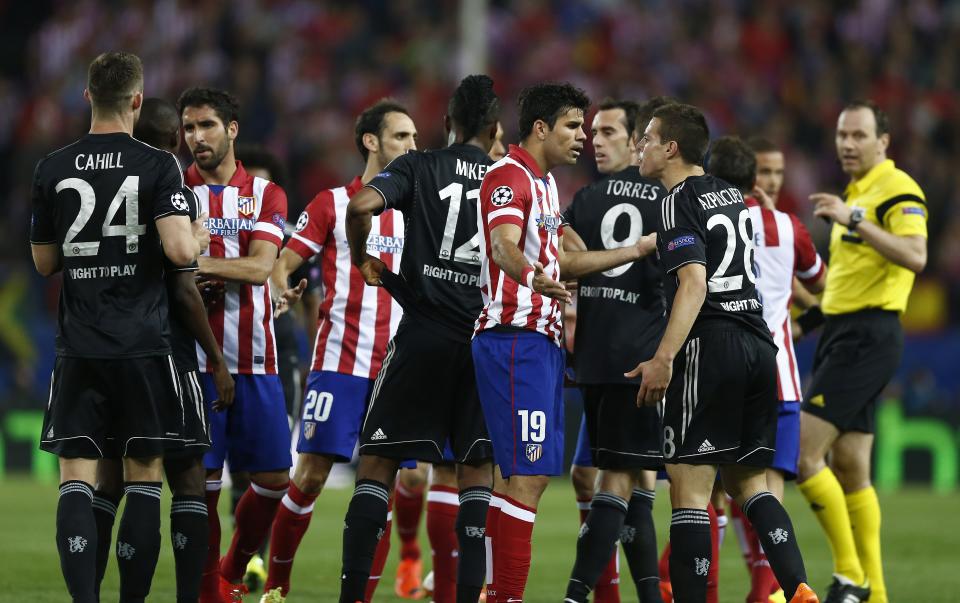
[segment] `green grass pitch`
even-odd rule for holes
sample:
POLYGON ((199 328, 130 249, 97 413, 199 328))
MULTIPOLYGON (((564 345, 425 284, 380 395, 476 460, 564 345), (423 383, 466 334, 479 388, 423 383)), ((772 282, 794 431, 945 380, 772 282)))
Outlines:
MULTIPOLYGON (((960 601, 960 570, 958 566, 960 537, 955 514, 960 507, 960 495, 943 496, 917 489, 882 495, 884 560, 890 600, 895 603, 960 601)), ((68 600, 53 540, 57 492, 55 484, 37 483, 26 478, 12 477, 0 482, 0 602, 60 603, 68 600)), ((533 564, 525 600, 532 603, 561 601, 573 560, 578 516, 569 482, 558 478, 549 487, 539 510, 534 536, 533 564)), ((293 575, 294 589, 288 601, 333 602, 337 601, 341 529, 350 490, 328 490, 318 499, 312 524, 299 551, 293 575)), ((798 535, 812 585, 822 593, 830 579, 830 554, 814 517, 794 488, 788 486, 787 505, 798 535)), ((746 573, 734 534, 729 530, 721 555, 720 601, 742 603, 748 589, 746 573)), ((150 601, 175 602, 173 570, 166 516, 170 494, 165 491, 163 536, 164 542, 150 601)), ((401 601, 393 593, 393 576, 398 546, 394 535, 394 547, 375 601, 401 601)), ((655 508, 658 537, 661 547, 669 527, 669 503, 666 489, 659 489, 655 508)), ((637 601, 626 564, 621 561, 623 601, 637 601)), ((102 592, 115 594, 119 585, 115 565, 111 560, 102 592)), ((229 541, 229 521, 222 503, 221 516, 224 520, 224 548, 229 541)), ((425 567, 429 568, 429 547, 421 525, 425 567)), ((259 596, 250 594, 245 601, 257 601, 259 596)), ((117 600, 114 594, 103 601, 117 600)))

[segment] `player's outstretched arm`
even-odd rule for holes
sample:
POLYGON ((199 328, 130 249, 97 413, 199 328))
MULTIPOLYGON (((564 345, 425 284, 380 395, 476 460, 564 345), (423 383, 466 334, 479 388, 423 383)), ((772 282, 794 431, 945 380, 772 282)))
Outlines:
POLYGON ((347 207, 345 225, 352 262, 361 271, 367 284, 373 286, 381 286, 380 275, 385 266, 380 260, 371 256, 367 252, 367 243, 373 216, 384 209, 386 205, 382 196, 374 189, 365 186, 351 198, 347 207))
POLYGON ((36 270, 44 277, 50 276, 59 271, 62 267, 62 258, 59 245, 55 244, 31 244, 31 251, 36 270))
POLYGON ((213 369, 214 382, 218 393, 218 400, 213 402, 214 410, 221 410, 233 404, 234 394, 234 381, 230 375, 218 343, 209 325, 206 310, 201 296, 194 282, 194 275, 192 271, 171 272, 167 277, 168 292, 173 301, 173 310, 201 346, 207 358, 207 362, 213 369))
MULTIPOLYGON (((562 241, 559 257, 562 279, 574 279, 620 266, 645 257, 656 250, 656 234, 650 234, 640 238, 636 244, 619 248, 599 251, 569 251, 562 241)), ((566 232, 561 238, 566 239, 566 232)))
POLYGON ((190 219, 184 215, 168 215, 156 220, 157 229, 165 255, 175 266, 182 267, 190 266, 201 252, 201 246, 196 237, 190 219))
POLYGON ((250 242, 248 255, 244 257, 228 258, 201 256, 197 259, 199 266, 199 275, 208 278, 254 285, 263 285, 271 273, 278 254, 278 246, 274 242, 261 239, 256 239, 250 242))
POLYGON ((304 260, 299 254, 289 249, 284 248, 276 262, 270 276, 272 301, 274 305, 274 315, 278 316, 283 314, 299 301, 307 284, 306 279, 302 279, 294 288, 289 286, 289 276, 300 267, 304 260))
POLYGON ((686 340, 704 302, 707 292, 706 266, 699 263, 689 263, 680 267, 677 272, 679 282, 667 326, 654 358, 639 365, 624 376, 632 378, 640 376, 642 380, 637 402, 638 406, 654 404, 662 400, 671 379, 674 359, 686 340))
POLYGON ((555 281, 545 274, 542 264, 538 262, 531 266, 527 261, 518 246, 521 236, 521 228, 513 224, 501 224, 490 230, 492 260, 513 279, 519 283, 526 286, 543 295, 568 303, 572 300, 572 296, 562 283, 555 281))

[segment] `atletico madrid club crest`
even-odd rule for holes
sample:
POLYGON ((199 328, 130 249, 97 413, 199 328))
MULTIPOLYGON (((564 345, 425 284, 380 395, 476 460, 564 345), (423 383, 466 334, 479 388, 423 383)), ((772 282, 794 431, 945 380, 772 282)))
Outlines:
POLYGON ((304 438, 308 440, 312 439, 315 433, 316 424, 312 422, 305 422, 304 425, 304 438))
POLYGON ((526 445, 525 450, 526 456, 530 462, 535 462, 539 460, 542 456, 542 444, 535 444, 531 443, 526 445))
POLYGON ((239 214, 248 217, 252 216, 255 210, 255 197, 247 197, 239 196, 237 200, 237 209, 239 214))

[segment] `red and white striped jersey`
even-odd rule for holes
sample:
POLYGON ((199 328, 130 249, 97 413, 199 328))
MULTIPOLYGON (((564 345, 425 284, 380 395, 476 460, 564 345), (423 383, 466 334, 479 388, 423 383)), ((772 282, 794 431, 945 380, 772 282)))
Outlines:
POLYGON ((516 282, 493 261, 490 240, 490 232, 499 225, 512 224, 522 229, 519 244, 528 263, 540 262, 544 267, 545 274, 556 281, 560 279, 558 256, 562 226, 559 198, 555 180, 551 174, 542 174, 533 157, 519 146, 510 145, 508 155, 489 168, 483 180, 480 191, 480 211, 478 215, 478 227, 481 233, 481 266, 480 283, 484 306, 475 326, 475 334, 500 325, 508 325, 538 332, 549 337, 559 346, 562 332, 562 317, 560 303, 516 282))
MULTIPOLYGON (((226 186, 206 185, 195 164, 187 168, 185 180, 200 200, 200 212, 209 214, 208 225, 211 235, 210 246, 204 254, 211 257, 234 258, 247 256, 251 240, 265 240, 281 247, 287 208, 287 198, 282 188, 267 180, 249 175, 238 160, 235 174, 226 186)), ((272 304, 268 281, 263 286, 232 282, 225 283, 224 302, 208 309, 209 324, 222 349, 229 371, 234 374, 277 374, 277 366, 272 304)), ((200 370, 209 372, 205 354, 198 343, 197 351, 200 370)))
MULTIPOLYGON (((350 197, 364 185, 358 177, 346 186, 323 191, 313 198, 298 219, 295 232, 285 246, 305 259, 321 253, 322 294, 311 370, 332 371, 371 379, 375 378, 383 361, 387 344, 395 333, 402 314, 402 309, 385 288, 367 286, 361 273, 351 262, 345 227, 346 208, 350 197)), ((387 210, 372 220, 367 246, 368 253, 384 262, 389 270, 396 272, 399 266, 404 242, 403 214, 394 210, 387 210)))
POLYGON ((748 197, 744 199, 749 209, 753 226, 757 275, 756 286, 763 305, 763 317, 778 348, 777 358, 778 374, 778 393, 780 401, 797 401, 802 399, 799 374, 793 342, 790 312, 794 274, 802 281, 810 282, 818 279, 824 270, 824 264, 814 246, 807 230, 795 216, 781 211, 763 208, 752 198, 748 197))

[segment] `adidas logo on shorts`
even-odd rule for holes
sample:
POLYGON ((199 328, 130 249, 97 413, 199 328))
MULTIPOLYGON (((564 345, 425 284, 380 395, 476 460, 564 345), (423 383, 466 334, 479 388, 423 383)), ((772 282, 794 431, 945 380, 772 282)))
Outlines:
POLYGON ((704 440, 698 449, 698 452, 703 453, 710 452, 716 450, 716 449, 708 440, 704 440))
POLYGON ((379 427, 371 437, 371 440, 377 441, 379 440, 383 440, 387 439, 387 437, 383 431, 379 427))

